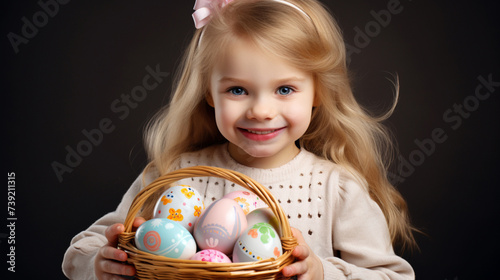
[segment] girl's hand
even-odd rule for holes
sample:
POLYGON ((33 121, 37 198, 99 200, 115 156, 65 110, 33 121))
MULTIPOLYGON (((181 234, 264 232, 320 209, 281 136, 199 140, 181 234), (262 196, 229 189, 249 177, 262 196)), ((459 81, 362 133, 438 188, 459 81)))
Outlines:
MULTIPOLYGON (((124 264, 128 256, 124 251, 117 249, 118 237, 125 229, 123 224, 115 224, 108 227, 105 232, 108 243, 100 248, 95 259, 94 266, 96 275, 99 280, 110 279, 126 279, 119 276, 119 275, 130 276, 135 276, 135 269, 132 265, 124 264)), ((137 217, 133 223, 133 227, 139 227, 145 220, 141 217, 137 217)))
POLYGON ((293 236, 297 239, 299 245, 292 251, 292 255, 296 258, 296 261, 292 264, 283 268, 282 272, 285 277, 289 277, 297 275, 299 280, 308 280, 323 279, 323 266, 321 261, 312 251, 306 243, 300 231, 292 227, 293 236))

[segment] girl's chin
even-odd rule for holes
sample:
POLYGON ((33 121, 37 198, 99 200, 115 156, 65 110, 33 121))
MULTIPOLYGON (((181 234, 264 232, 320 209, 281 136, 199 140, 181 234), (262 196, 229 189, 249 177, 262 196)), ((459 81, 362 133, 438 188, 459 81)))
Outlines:
POLYGON ((265 159, 271 157, 272 157, 276 154, 272 149, 260 147, 253 147, 230 144, 229 151, 232 157, 238 159, 265 159))
POLYGON ((240 157, 255 159, 263 160, 264 159, 272 157, 276 154, 271 151, 269 151, 262 149, 244 149, 240 147, 238 147, 235 156, 240 157))
POLYGON ((294 151, 286 152, 282 149, 280 150, 275 148, 269 147, 243 147, 231 144, 230 143, 229 151, 231 156, 238 162, 245 165, 252 167, 261 168, 272 168, 277 167, 287 162, 292 159, 296 155, 294 151))

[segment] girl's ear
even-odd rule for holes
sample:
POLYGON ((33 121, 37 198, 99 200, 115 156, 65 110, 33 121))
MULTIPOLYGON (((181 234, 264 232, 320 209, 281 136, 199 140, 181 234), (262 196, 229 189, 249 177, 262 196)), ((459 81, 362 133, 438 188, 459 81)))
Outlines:
POLYGON ((214 104, 212 96, 210 92, 208 92, 205 94, 205 98, 208 104, 212 107, 214 107, 214 104))

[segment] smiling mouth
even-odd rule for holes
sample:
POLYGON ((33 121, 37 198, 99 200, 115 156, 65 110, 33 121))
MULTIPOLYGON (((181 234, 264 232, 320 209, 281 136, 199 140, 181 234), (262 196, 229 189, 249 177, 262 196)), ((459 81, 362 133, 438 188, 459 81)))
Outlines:
POLYGON ((257 134, 260 135, 269 134, 274 132, 278 130, 279 129, 265 130, 259 130, 243 129, 251 133, 257 134))
POLYGON ((244 136, 249 139, 255 141, 267 141, 273 139, 279 135, 281 134, 281 132, 286 128, 284 127, 280 128, 272 129, 255 129, 239 128, 239 129, 244 136))

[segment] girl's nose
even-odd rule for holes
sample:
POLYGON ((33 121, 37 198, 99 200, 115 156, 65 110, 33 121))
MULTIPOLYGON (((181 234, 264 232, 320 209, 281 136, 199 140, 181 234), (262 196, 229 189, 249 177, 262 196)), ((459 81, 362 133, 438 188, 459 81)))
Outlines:
POLYGON ((274 102, 269 98, 268 98, 259 97, 254 99, 247 111, 247 118, 249 119, 253 119, 261 121, 264 120, 268 120, 272 119, 276 116, 277 112, 277 108, 275 106, 274 102))

